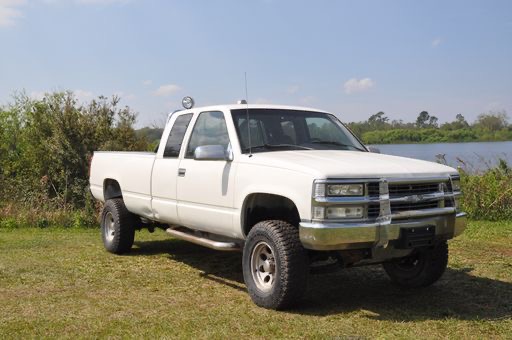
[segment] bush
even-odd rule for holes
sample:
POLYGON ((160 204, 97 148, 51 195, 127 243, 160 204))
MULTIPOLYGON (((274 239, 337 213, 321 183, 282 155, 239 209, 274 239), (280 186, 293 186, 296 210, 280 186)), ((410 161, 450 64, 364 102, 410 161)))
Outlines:
POLYGON ((101 96, 85 105, 79 103, 72 92, 58 92, 45 95, 42 100, 34 100, 22 93, 14 97, 14 103, 0 110, 0 203, 4 202, 4 208, 0 216, 1 226, 18 226, 29 225, 43 227, 58 224, 65 227, 84 225, 89 225, 95 221, 96 206, 88 192, 89 161, 95 150, 138 151, 148 150, 148 143, 146 137, 137 135, 133 127, 137 115, 127 107, 119 107, 119 97, 108 98, 101 96), (16 224, 11 221, 11 216, 16 216, 16 224))
POLYGON ((464 195, 462 199, 463 210, 468 213, 468 216, 473 219, 497 221, 496 220, 512 219, 512 171, 508 165, 504 160, 500 160, 499 166, 488 170, 483 173, 477 174, 471 174, 461 169, 461 184, 464 195))

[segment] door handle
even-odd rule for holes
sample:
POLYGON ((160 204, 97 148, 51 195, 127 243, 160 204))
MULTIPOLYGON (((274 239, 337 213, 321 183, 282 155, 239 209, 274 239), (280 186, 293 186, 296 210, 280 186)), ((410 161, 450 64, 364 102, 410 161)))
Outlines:
POLYGON ((187 170, 183 168, 179 168, 178 171, 178 176, 183 177, 185 177, 186 171, 187 170))

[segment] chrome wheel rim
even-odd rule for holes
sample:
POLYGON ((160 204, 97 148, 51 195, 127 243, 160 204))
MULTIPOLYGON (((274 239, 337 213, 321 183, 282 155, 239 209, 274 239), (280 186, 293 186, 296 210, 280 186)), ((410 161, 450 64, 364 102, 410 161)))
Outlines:
POLYGON ((274 253, 271 247, 264 241, 260 241, 253 249, 251 257, 251 266, 252 278, 258 289, 264 292, 270 291, 272 288, 277 274, 277 270, 275 260, 274 253))
POLYGON ((104 218, 104 232, 105 238, 108 242, 112 242, 114 238, 115 234, 115 223, 114 218, 111 212, 107 212, 104 218))

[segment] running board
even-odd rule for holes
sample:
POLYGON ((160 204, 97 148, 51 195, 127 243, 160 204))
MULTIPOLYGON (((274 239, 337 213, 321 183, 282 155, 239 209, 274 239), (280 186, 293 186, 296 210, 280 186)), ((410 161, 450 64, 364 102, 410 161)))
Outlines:
POLYGON ((175 237, 193 243, 213 249, 223 251, 240 251, 241 249, 237 243, 233 242, 227 242, 215 241, 202 237, 197 236, 190 233, 185 232, 171 228, 167 228, 166 232, 175 237))

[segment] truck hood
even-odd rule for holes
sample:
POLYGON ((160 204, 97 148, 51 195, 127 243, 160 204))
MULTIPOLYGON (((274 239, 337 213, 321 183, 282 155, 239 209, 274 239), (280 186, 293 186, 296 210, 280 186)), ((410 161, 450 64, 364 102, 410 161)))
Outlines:
POLYGON ((367 152, 328 150, 296 150, 292 151, 278 151, 253 154, 251 158, 245 158, 244 163, 284 169, 310 174, 319 179, 326 178, 376 178, 385 177, 389 178, 398 177, 421 177, 446 176, 458 173, 454 168, 437 163, 402 157, 367 152))

